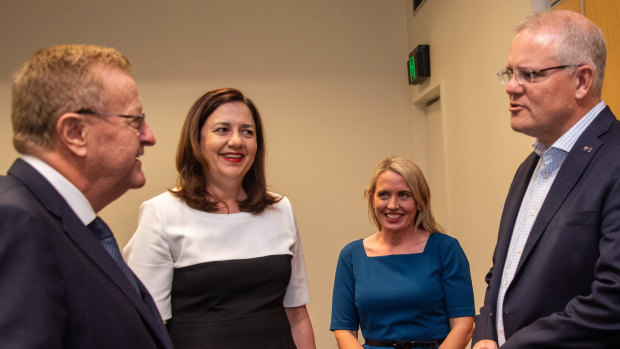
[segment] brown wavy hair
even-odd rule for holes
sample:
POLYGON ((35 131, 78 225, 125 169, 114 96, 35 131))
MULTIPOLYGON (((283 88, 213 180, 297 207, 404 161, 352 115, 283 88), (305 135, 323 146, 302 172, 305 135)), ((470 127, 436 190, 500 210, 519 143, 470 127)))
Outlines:
POLYGON ((220 88, 208 92, 201 96, 191 107, 188 113, 182 129, 176 155, 176 167, 178 172, 177 187, 168 190, 174 195, 180 198, 189 206, 195 209, 214 213, 218 208, 219 201, 213 199, 206 190, 207 184, 206 173, 208 169, 208 165, 204 159, 202 149, 200 145, 201 130, 209 116, 222 104, 232 102, 242 102, 250 109, 256 130, 257 149, 254 160, 250 168, 242 180, 242 187, 247 195, 246 199, 238 202, 240 211, 257 214, 263 211, 267 206, 277 202, 282 198, 272 195, 267 191, 265 173, 265 145, 263 128, 260 114, 252 101, 244 96, 241 91, 231 88, 220 88))

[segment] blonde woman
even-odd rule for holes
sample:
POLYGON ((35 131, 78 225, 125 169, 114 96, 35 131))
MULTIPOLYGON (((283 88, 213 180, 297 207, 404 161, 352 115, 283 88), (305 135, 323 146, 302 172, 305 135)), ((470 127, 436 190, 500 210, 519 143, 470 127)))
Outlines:
POLYGON ((365 192, 370 216, 379 231, 371 236, 350 243, 341 251, 337 267, 333 295, 331 328, 341 349, 364 348, 465 348, 471 337, 473 328, 474 304, 473 293, 468 261, 457 240, 444 234, 442 228, 434 219, 430 206, 430 195, 429 188, 421 171, 415 164, 403 158, 393 157, 381 161, 372 174, 370 186, 365 192), (364 339, 364 346, 358 340, 358 328, 361 328, 364 339))

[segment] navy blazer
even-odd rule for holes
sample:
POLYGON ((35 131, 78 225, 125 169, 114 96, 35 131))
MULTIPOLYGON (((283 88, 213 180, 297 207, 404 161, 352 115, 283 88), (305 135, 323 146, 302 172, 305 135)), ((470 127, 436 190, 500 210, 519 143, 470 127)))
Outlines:
POLYGON ((0 179, 0 348, 125 348, 129 349, 146 348, 173 348, 151 296, 139 281, 140 296, 90 230, 83 224, 58 192, 34 169, 23 160, 17 159, 6 175, 0 179))
MULTIPOLYGON (((577 141, 565 160, 538 214, 526 243, 513 280, 506 292, 503 307, 504 330, 507 340, 503 348, 620 348, 620 124, 607 106, 594 120, 577 141)), ((511 185, 505 204, 500 224, 497 244, 493 256, 493 265, 486 277, 487 287, 484 303, 476 320, 472 344, 483 339, 497 340, 495 315, 498 291, 513 229, 522 200, 539 157, 533 152, 519 167, 511 185)))

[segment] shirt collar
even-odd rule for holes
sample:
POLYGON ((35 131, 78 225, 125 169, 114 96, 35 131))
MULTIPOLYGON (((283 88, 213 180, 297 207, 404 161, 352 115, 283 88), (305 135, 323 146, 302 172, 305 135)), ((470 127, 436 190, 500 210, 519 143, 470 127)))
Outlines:
POLYGON ((36 157, 31 155, 22 155, 22 159, 30 165, 42 175, 56 190, 65 200, 85 226, 96 218, 96 214, 89 202, 82 192, 60 173, 48 164, 36 157))
POLYGON ((533 144, 534 151, 540 156, 546 151, 551 148, 555 148, 563 151, 567 153, 570 151, 580 136, 596 117, 605 107, 604 101, 601 101, 586 114, 557 140, 556 140, 549 149, 541 142, 539 140, 535 140, 533 144))

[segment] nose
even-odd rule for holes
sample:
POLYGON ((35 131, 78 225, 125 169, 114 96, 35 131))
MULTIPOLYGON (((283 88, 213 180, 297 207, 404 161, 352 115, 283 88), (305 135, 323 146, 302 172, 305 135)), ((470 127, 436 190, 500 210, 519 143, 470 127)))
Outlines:
POLYGON ((243 144, 243 140, 239 132, 237 131, 233 132, 232 132, 230 137, 228 141, 228 146, 235 148, 241 147, 243 144))
POLYGON ((387 208, 392 209, 394 209, 398 208, 399 205, 398 204, 397 197, 395 196, 391 196, 387 204, 387 208))
POLYGON ((518 94, 523 92, 523 85, 520 84, 517 79, 517 75, 516 73, 511 76, 511 78, 506 86, 506 93, 509 94, 518 94))
POLYGON ((156 141, 155 137, 153 132, 147 123, 145 122, 139 132, 139 136, 140 140, 141 143, 148 146, 152 146, 155 145, 156 141))

